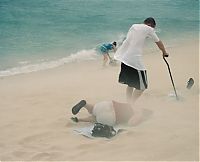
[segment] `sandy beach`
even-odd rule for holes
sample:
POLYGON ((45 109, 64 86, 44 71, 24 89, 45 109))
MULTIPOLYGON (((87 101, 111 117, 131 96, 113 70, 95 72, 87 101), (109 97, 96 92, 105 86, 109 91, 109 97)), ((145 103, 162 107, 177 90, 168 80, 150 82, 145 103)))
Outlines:
MULTIPOLYGON (((87 123, 74 123, 70 121, 71 113, 71 107, 81 99, 85 99, 91 103, 107 100, 114 100, 122 102, 126 102, 125 93, 126 86, 118 83, 118 74, 121 66, 109 66, 102 68, 102 60, 91 61, 67 64, 58 68, 6 77, 0 77, 0 161, 70 161, 198 161, 199 155, 199 109, 199 60, 198 41, 194 41, 173 47, 167 49, 170 55, 167 59, 169 63, 180 100, 178 101, 172 96, 173 90, 167 67, 159 51, 149 53, 146 49, 144 59, 148 72, 148 77, 149 87, 135 105, 139 108, 152 113, 146 119, 135 127, 131 127, 109 140, 101 139, 103 138, 90 139, 76 133, 72 130, 79 126, 85 127, 87 123), (191 76, 195 81, 194 85, 189 91, 186 87, 186 83, 191 76)), ((87 112, 83 109, 78 116, 87 116, 87 112)))

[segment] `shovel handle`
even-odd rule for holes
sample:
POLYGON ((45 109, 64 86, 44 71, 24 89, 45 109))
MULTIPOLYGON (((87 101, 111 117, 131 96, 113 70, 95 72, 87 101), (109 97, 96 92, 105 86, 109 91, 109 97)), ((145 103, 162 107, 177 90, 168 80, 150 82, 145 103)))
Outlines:
POLYGON ((172 76, 170 68, 168 63, 164 55, 163 58, 165 62, 167 65, 170 76, 173 87, 176 97, 177 100, 179 100, 176 90, 174 82, 172 76))

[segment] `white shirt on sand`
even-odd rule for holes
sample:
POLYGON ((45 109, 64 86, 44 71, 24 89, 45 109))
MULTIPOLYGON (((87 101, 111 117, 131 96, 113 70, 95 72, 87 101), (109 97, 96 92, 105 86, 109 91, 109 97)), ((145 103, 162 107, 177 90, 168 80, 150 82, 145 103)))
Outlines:
POLYGON ((144 24, 134 24, 129 30, 129 31, 125 40, 123 43, 116 52, 114 58, 119 61, 124 63, 125 64, 138 70, 146 70, 142 62, 142 58, 143 48, 146 38, 150 37, 151 38, 155 41, 153 42, 158 42, 159 40, 159 39, 155 32, 154 28, 144 24))

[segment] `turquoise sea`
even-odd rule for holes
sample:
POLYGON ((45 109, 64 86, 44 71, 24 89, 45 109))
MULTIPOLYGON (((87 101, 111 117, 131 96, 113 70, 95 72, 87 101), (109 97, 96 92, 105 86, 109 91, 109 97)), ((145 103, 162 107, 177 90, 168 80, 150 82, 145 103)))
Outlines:
POLYGON ((158 35, 168 46, 172 46, 178 44, 183 41, 188 41, 199 38, 199 0, 0 0, 0 76, 5 76, 57 67, 67 63, 87 60, 92 59, 98 59, 93 49, 98 45, 105 42, 120 41, 126 34, 128 30, 133 23, 142 23, 146 17, 154 17, 157 22, 157 29, 158 35))

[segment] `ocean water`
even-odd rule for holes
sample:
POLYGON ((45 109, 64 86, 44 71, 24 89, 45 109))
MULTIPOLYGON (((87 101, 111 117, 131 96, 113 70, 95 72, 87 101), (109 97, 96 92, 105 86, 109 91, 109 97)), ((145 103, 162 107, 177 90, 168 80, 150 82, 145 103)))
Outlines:
POLYGON ((192 39, 198 39, 199 27, 199 0, 0 0, 0 76, 6 76, 57 67, 67 63, 95 59, 100 59, 95 51, 95 47, 104 42, 119 41, 125 36, 128 30, 133 23, 142 23, 146 17, 154 17, 157 23, 156 31, 158 32, 158 36, 169 46, 177 44, 183 41, 188 41, 192 39))

